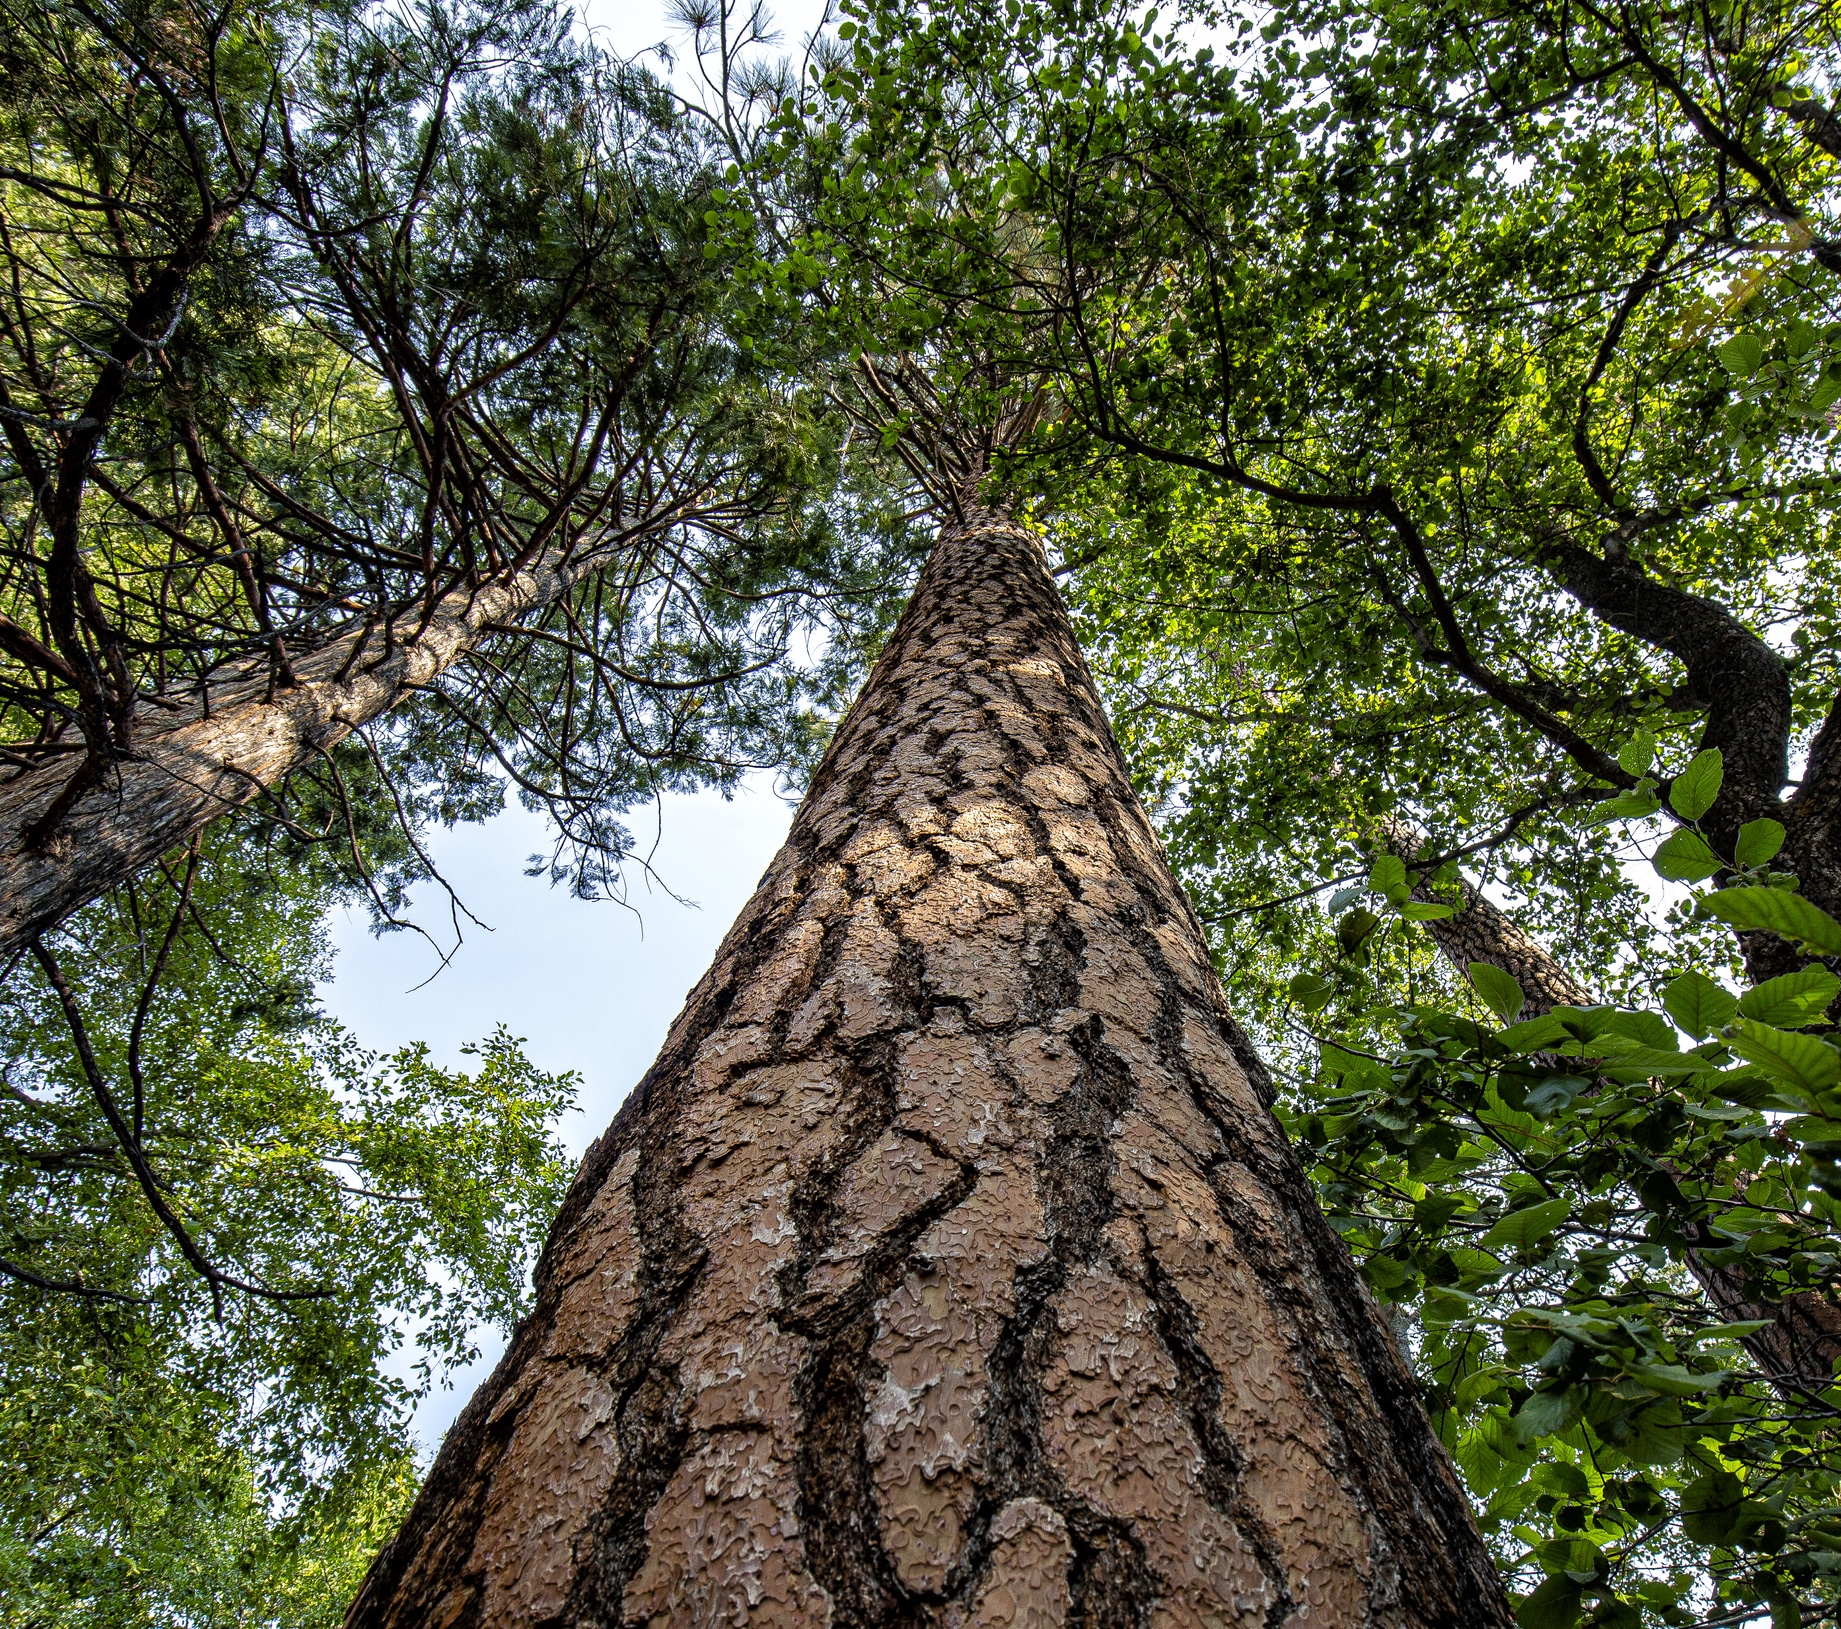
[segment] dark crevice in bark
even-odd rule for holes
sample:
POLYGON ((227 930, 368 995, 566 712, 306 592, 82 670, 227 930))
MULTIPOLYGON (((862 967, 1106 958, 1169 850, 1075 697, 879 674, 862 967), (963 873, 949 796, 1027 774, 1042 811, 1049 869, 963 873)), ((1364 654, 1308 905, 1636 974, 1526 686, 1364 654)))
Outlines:
POLYGON ((1253 1553, 1273 1595, 1264 1617, 1268 1629, 1279 1629, 1297 1604, 1290 1590, 1277 1537, 1245 1490, 1241 1454, 1222 1420, 1223 1379, 1219 1370, 1205 1351, 1195 1313, 1156 1257, 1147 1229, 1140 1223, 1141 1246, 1159 1336, 1178 1373, 1178 1396, 1204 1454, 1199 1479, 1208 1502, 1234 1525, 1253 1553))
MULTIPOLYGON (((843 1220, 837 1200, 852 1167, 897 1120, 899 1069, 896 1038, 884 1032, 853 1046, 841 1096, 849 1127, 837 1155, 797 1182, 789 1203, 799 1249, 778 1275, 782 1306, 774 1321, 808 1342, 794 1392, 802 1426, 797 1470, 800 1524, 807 1563, 831 1600, 831 1622, 839 1629, 870 1629, 927 1623, 926 1603, 900 1581, 881 1542, 878 1502, 867 1451, 866 1424, 870 1395, 881 1375, 870 1351, 876 1331, 874 1307, 891 1292, 909 1265, 913 1244, 937 1219, 967 1199, 976 1183, 976 1169, 953 1156, 932 1137, 903 1133, 958 1169, 951 1183, 874 1244, 854 1285, 843 1295, 813 1296, 806 1290, 812 1268, 836 1238, 843 1220)), ((905 1029, 924 1026, 937 1007, 924 980, 922 957, 913 945, 902 945, 892 971, 891 992, 905 1029)))
MULTIPOLYGON (((1016 1308, 992 1347, 984 1438, 986 1481, 972 1522, 961 1589, 969 1595, 988 1558, 990 1522, 1010 1500, 1034 1496, 1055 1509, 1066 1522, 1071 1545, 1069 1625, 1085 1629, 1143 1629, 1163 1587, 1126 1524, 1099 1512, 1071 1492, 1049 1464, 1042 1443, 1042 1376, 1051 1358, 1055 1332, 1050 1305, 1074 1272, 1097 1258, 1103 1230, 1113 1214, 1111 1125, 1130 1105, 1135 1087, 1128 1069, 1103 1039, 1103 1024, 1093 1016, 1067 1036, 1082 1063, 1073 1083, 1048 1109, 1053 1129, 1038 1166, 1049 1258, 1016 1274, 1016 1308)), ((1051 1017, 1075 1004, 1085 938, 1064 915, 1037 943, 1030 966, 1029 1019, 1051 1017)))
MULTIPOLYGON (((1103 1039, 1103 1023, 1095 1016, 1067 1036, 1084 1063, 1079 1082, 1055 1108, 1056 1132, 1040 1168, 1053 1257, 1018 1280, 1019 1308, 1011 1327, 1020 1338, 1015 1360, 1003 1365, 993 1358, 993 1415, 997 1414, 999 1368, 1015 1382, 1038 1376, 1048 1353, 1028 1350, 1037 1339, 1039 1312, 1067 1282, 1069 1263, 1086 1265, 1097 1253, 1101 1231, 1113 1215, 1111 1128, 1133 1099, 1131 1073, 1103 1039), (1031 1279, 1026 1303, 1023 1278, 1031 1279)), ((1265 1621, 1276 1629, 1295 1606, 1273 1534, 1240 1490, 1241 1461, 1220 1417, 1222 1378, 1197 1341, 1193 1312, 1155 1261, 1145 1237, 1144 1255, 1159 1336, 1177 1372, 1179 1397, 1202 1453, 1200 1477, 1206 1498, 1233 1523, 1258 1561, 1272 1595, 1265 1621)), ((1133 1581, 1131 1559, 1108 1545, 1109 1528, 1083 1533, 1074 1513, 1045 1486, 1020 1484, 1004 1497, 1033 1492, 1061 1509, 1076 1550, 1070 1574, 1077 1623, 1137 1622, 1120 1611, 1148 1611, 1154 1576, 1133 1581)), ((1032 1015, 1038 1022, 1078 1003, 1084 937, 1064 915, 1038 950, 1032 974, 1032 1015)), ((1144 921, 1128 907, 1133 939, 1159 982, 1164 1008, 1158 1027, 1163 1062, 1181 1075, 1180 987, 1144 921)), ((1121 781, 1129 785, 1127 767, 1105 720, 1089 698, 1075 691, 1069 697, 1087 728, 1111 745, 1121 781)), ((1040 853, 1048 854, 1070 899, 1084 891, 1052 844, 1042 816, 1025 801, 1040 853)), ((1122 826, 1125 813, 1103 795, 1095 804, 1116 856, 1132 852, 1122 826)), ((1227 1042, 1236 1053, 1254 1056, 1256 1090, 1269 1097, 1271 1077, 1236 1024, 1227 1042)), ((1064 725, 1053 716, 1037 721, 1055 759, 1067 754, 1064 725)), ((1039 1429, 1039 1398, 1020 1393, 1021 1414, 1039 1429)), ((1158 898, 1155 885, 1133 877, 1141 897, 1158 898)), ((1011 775, 1021 785, 1022 769, 1013 746, 1009 752, 1011 775)))
POLYGON ((680 1407, 685 1392, 675 1367, 656 1364, 658 1348, 707 1262, 707 1248, 685 1225, 677 1210, 677 1159, 663 1137, 644 1138, 633 1180, 635 1211, 644 1248, 638 1306, 628 1330, 612 1351, 604 1369, 618 1393, 613 1416, 624 1468, 590 1529, 594 1561, 577 1579, 567 1618, 619 1623, 624 1592, 644 1561, 646 1549, 645 1521, 683 1457, 689 1432, 680 1407))
MULTIPOLYGON (((927 1622, 923 1603, 901 1583, 881 1542, 877 1501, 864 1434, 870 1396, 880 1373, 870 1351, 876 1328, 873 1310, 903 1276, 914 1242, 937 1219, 968 1198, 976 1181, 976 1169, 959 1160, 954 1180, 875 1244, 855 1285, 844 1295, 819 1299, 806 1295, 811 1267, 832 1240, 839 1221, 836 1198, 850 1168, 894 1122, 897 1102, 897 1064, 893 1039, 883 1035, 857 1047, 847 1093, 853 1129, 838 1157, 800 1182, 791 1201, 800 1250, 780 1275, 784 1307, 775 1320, 809 1342, 794 1392, 802 1424, 798 1462, 799 1516, 807 1563, 831 1599, 831 1621, 839 1629, 870 1629, 927 1622)), ((951 1158, 933 1139, 920 1139, 939 1157, 951 1158)))

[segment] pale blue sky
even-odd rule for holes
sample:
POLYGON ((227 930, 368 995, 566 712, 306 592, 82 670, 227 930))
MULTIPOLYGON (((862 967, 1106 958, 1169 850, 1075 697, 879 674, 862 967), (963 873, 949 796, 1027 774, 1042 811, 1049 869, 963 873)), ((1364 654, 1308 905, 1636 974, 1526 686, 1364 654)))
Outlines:
MULTIPOLYGON (((549 849, 544 820, 515 806, 490 822, 435 833, 430 848, 438 867, 490 933, 464 922, 465 939, 445 971, 425 939, 405 931, 374 938, 362 908, 337 913, 331 925, 337 953, 333 981, 322 990, 326 1008, 374 1050, 425 1040, 444 1064, 461 1064, 460 1047, 503 1025, 526 1040, 526 1052, 543 1068, 581 1074, 579 1108, 563 1129, 572 1152, 584 1151, 652 1061, 666 1030, 782 841, 793 813, 764 776, 751 780, 730 802, 713 792, 668 798, 659 810, 636 809, 627 819, 664 888, 633 867, 629 905, 584 902, 523 873, 527 855, 549 849)), ((444 942, 451 942, 446 899, 432 886, 418 890, 410 915, 444 942)))

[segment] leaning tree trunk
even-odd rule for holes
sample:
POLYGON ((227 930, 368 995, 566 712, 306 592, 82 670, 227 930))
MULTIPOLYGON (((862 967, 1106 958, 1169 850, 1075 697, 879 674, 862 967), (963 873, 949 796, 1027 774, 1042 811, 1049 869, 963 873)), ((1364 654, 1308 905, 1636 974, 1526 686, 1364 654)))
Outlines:
POLYGON ((1399 1357, 1260 1095, 1263 1071, 1225 1009, 1198 926, 1140 809, 1036 542, 988 514, 945 531, 884 657, 842 726, 781 851, 673 1027, 659 1060, 588 1156, 550 1237, 532 1315, 453 1429, 403 1530, 374 1564, 347 1625, 465 1629, 486 1625, 896 1625, 1493 1626, 1510 1622, 1504 1594, 1399 1357))
MULTIPOLYGON (((1750 1277, 1740 1267, 1712 1265, 1693 1249, 1686 1251, 1686 1265, 1721 1317, 1732 1322, 1768 1321, 1770 1326, 1747 1337, 1744 1343, 1779 1393, 1792 1402, 1804 1401, 1811 1386, 1819 1390, 1831 1385, 1841 1354, 1841 1310, 1822 1292, 1804 1291, 1774 1303, 1757 1300, 1750 1277)), ((1526 1000, 1523 1016, 1537 1017, 1560 1005, 1591 1006, 1597 999, 1466 878, 1462 878, 1459 910, 1452 917, 1424 923, 1439 949, 1460 973, 1467 974, 1469 964, 1477 960, 1511 974, 1521 984, 1526 1000)), ((1421 849, 1421 837, 1402 821, 1382 822, 1382 842, 1409 864, 1421 849)), ((1437 890, 1424 884, 1416 892, 1428 901, 1437 897, 1437 890)))
POLYGON ((565 556, 559 551, 480 587, 452 589, 420 623, 408 616, 412 637, 370 626, 349 631, 294 663, 297 683, 279 689, 266 677, 267 657, 210 687, 200 708, 174 722, 144 724, 134 756, 117 764, 63 816, 50 842, 34 846, 24 836, 56 801, 71 773, 69 764, 53 764, 0 783, 0 959, 139 872, 221 815, 255 801, 301 766, 387 711, 465 656, 495 623, 550 604, 617 557, 617 550, 602 546, 565 556))

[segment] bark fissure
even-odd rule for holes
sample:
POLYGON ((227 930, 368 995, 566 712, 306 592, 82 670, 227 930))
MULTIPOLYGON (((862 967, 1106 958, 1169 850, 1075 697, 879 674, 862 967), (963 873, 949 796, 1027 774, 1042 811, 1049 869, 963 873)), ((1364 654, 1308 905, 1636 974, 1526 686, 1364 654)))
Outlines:
MULTIPOLYGON (((991 1524, 1003 1508, 1019 1498, 1038 1498, 1066 1522, 1074 1554, 1069 1572, 1068 1624, 1097 1629, 1141 1629, 1159 1596, 1161 1582, 1125 1523, 1108 1517, 1074 1495, 1049 1464, 1041 1441, 1042 1375, 1049 1361, 1051 1305, 1073 1272, 1092 1264, 1100 1252, 1102 1230, 1115 1213, 1109 1128, 1133 1101, 1132 1076, 1104 1043, 1102 1021, 1092 1017, 1068 1033, 1081 1064, 1073 1084, 1049 1109, 1053 1127, 1040 1164, 1040 1188, 1050 1259, 1017 1275, 1017 1311, 998 1337, 991 1359, 991 1407, 986 1429, 993 1475, 981 1506, 967 1560, 974 1567, 987 1559, 991 1524)), ((1036 1009, 1048 1015, 1066 1010, 1081 946, 1078 930, 1059 920, 1035 968, 1036 1009)))
POLYGON ((615 1348, 605 1370, 618 1388, 614 1419, 625 1472, 593 1523, 593 1561, 574 1582, 567 1616, 603 1623, 618 1622, 626 1587, 638 1570, 645 1554, 645 1518, 682 1461, 689 1429, 682 1415, 683 1380, 676 1365, 659 1365, 657 1349, 673 1317, 681 1310, 709 1252, 674 1212, 670 1169, 661 1162, 642 1160, 633 1178, 636 1216, 643 1250, 639 1305, 632 1325, 615 1348))
POLYGON ((958 1628, 1454 1629, 1508 1624, 1507 1603, 1403 1369, 1263 1102, 1264 1076, 1225 1009, 1201 934, 1135 798, 1037 542, 999 516, 948 527, 869 684, 842 724, 782 850, 674 1027, 663 1055, 585 1162, 540 1270, 537 1309, 448 1442, 409 1522, 353 1609, 351 1626, 708 1625, 958 1628))
POLYGON ((842 1220, 835 1199, 850 1167, 895 1123, 897 1109, 896 1068, 892 1041, 882 1035, 856 1049, 857 1087, 849 1110, 856 1123, 839 1158, 817 1169, 794 1190, 791 1203, 800 1238, 800 1253, 779 1273, 784 1306, 775 1319, 809 1343, 794 1394, 803 1424, 798 1475, 799 1510, 808 1560, 816 1578, 829 1594, 837 1625, 908 1625, 924 1621, 917 1596, 897 1579, 880 1542, 864 1428, 873 1371, 870 1313, 907 1264, 909 1249, 923 1230, 970 1195, 976 1180, 976 1168, 953 1157, 937 1140, 911 1132, 901 1133, 958 1167, 956 1178, 928 1203, 918 1208, 872 1250, 859 1283, 848 1295, 806 1306, 806 1288, 813 1263, 834 1240, 842 1220))

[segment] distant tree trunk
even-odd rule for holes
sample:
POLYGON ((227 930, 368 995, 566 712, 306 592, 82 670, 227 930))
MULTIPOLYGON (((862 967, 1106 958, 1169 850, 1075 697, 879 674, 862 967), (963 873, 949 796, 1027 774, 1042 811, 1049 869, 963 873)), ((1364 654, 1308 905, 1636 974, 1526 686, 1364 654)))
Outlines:
MULTIPOLYGON (((1803 1292, 1775 1304, 1757 1300, 1747 1274, 1736 1266, 1713 1266, 1689 1249, 1686 1264, 1721 1317, 1734 1323, 1769 1319, 1772 1326, 1747 1338, 1745 1345, 1783 1395, 1795 1401, 1811 1385, 1821 1389, 1831 1383, 1841 1354, 1841 1310, 1820 1292, 1803 1292)), ((1461 908, 1454 916, 1424 924, 1446 957, 1463 974, 1471 961, 1480 961, 1512 974, 1520 983, 1527 999, 1523 1017, 1539 1016, 1560 1005, 1590 1006, 1597 1000, 1467 879, 1461 879, 1461 908)), ((1403 822, 1383 821, 1383 843, 1409 863, 1420 850, 1422 838, 1403 822)), ((1424 887, 1416 891, 1429 900, 1435 891, 1424 887)))
MULTIPOLYGON (((1543 1015, 1557 1005, 1594 1005, 1595 998, 1509 917, 1491 903, 1468 877, 1458 876, 1459 908, 1454 916, 1424 923, 1435 943, 1460 974, 1466 974, 1470 961, 1480 961, 1511 974, 1521 986, 1526 1000, 1523 1016, 1543 1015)), ((1383 845, 1410 865, 1414 863, 1424 844, 1421 835, 1403 820, 1387 819, 1380 824, 1383 845)), ((1424 884, 1414 891, 1419 899, 1449 903, 1448 894, 1424 884)))
POLYGON ((999 517, 946 528, 892 642, 844 723, 781 851, 673 1027, 660 1058, 587 1158, 550 1238, 533 1313, 453 1429, 406 1525, 374 1565, 347 1625, 471 1629, 481 1625, 1186 1626, 1504 1626, 1504 1593, 1398 1354, 1261 1097, 1265 1073, 1224 1007, 1199 927, 1137 802, 1036 541, 999 517))
POLYGON ((270 679, 266 654, 212 685, 203 704, 176 721, 143 723, 133 756, 117 763, 63 817, 51 841, 36 847, 23 837, 58 799, 71 774, 68 763, 53 763, 0 783, 0 958, 137 873, 224 813, 254 801, 316 755, 392 708, 464 657, 492 624, 547 605, 619 556, 615 549, 583 549, 565 561, 558 552, 478 588, 457 588, 438 601, 421 625, 406 617, 389 634, 381 627, 352 630, 294 663, 296 684, 278 689, 270 679))

